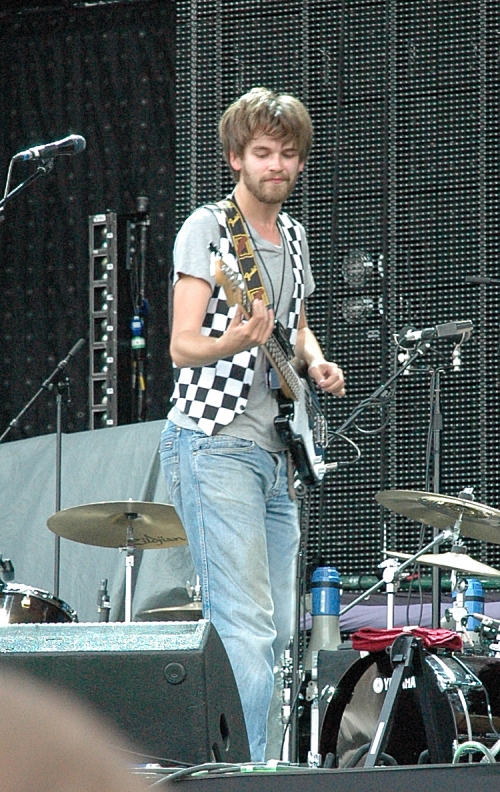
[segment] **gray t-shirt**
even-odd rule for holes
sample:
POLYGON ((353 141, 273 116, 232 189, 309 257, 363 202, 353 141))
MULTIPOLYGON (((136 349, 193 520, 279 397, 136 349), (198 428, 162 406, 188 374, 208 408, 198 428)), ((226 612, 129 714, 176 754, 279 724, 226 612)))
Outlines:
MULTIPOLYGON (((249 391, 247 407, 244 412, 236 416, 232 422, 220 430, 218 434, 225 434, 255 441, 259 446, 271 452, 283 450, 284 446, 274 427, 274 419, 279 412, 275 395, 267 386, 267 363, 263 350, 259 349, 256 361, 253 381, 249 391)), ((174 285, 180 273, 204 279, 213 289, 216 284, 210 272, 210 258, 208 246, 212 241, 218 248, 220 239, 219 225, 214 213, 202 206, 189 216, 178 233, 174 248, 174 285)), ((262 238, 252 227, 248 226, 261 276, 269 298, 275 310, 277 319, 286 327, 294 285, 293 271, 287 244, 284 238, 279 246, 262 238)), ((309 254, 305 232, 301 226, 305 291, 306 298, 314 291, 314 282, 310 267, 309 254)), ((169 413, 169 418, 178 425, 190 429, 198 429, 197 423, 174 406, 169 413)))

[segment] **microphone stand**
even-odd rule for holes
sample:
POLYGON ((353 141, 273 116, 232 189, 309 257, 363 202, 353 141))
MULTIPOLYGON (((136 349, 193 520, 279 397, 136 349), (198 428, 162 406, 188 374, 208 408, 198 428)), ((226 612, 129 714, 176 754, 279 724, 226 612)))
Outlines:
MULTIPOLYGON (((420 340, 417 344, 415 349, 387 381, 378 387, 371 396, 360 402, 343 424, 335 430, 335 434, 342 434, 348 427, 352 425, 365 409, 381 397, 387 394, 390 387, 416 359, 424 355, 430 347, 430 340, 420 340)), ((340 617, 372 593, 378 590, 382 585, 386 584, 389 597, 388 606, 388 624, 392 622, 391 608, 393 612, 394 581, 403 569, 408 566, 409 562, 395 569, 393 565, 389 565, 384 571, 382 579, 366 592, 361 595, 340 611, 340 617)), ((413 561, 429 549, 443 541, 443 535, 435 532, 433 540, 424 550, 417 553, 412 559, 413 561)))
MULTIPOLYGON (((81 338, 72 348, 68 354, 57 366, 34 395, 7 427, 0 437, 0 444, 13 428, 18 426, 20 420, 44 391, 50 391, 54 389, 54 381, 65 369, 71 360, 85 344, 85 339, 81 338)), ((56 511, 60 511, 61 504, 62 444, 62 423, 61 419, 62 409, 62 392, 70 385, 67 377, 64 382, 58 382, 57 387, 56 408, 56 511)), ((55 538, 54 573, 54 581, 53 594, 57 597, 59 593, 60 549, 60 538, 56 533, 55 538)))
POLYGON ((428 351, 431 343, 427 340, 420 340, 417 344, 415 349, 387 381, 379 386, 372 395, 365 399, 357 405, 351 414, 341 426, 334 430, 334 434, 342 434, 348 427, 352 425, 365 409, 378 399, 386 395, 390 386, 402 375, 407 368, 409 368, 416 359, 422 356, 428 351))
POLYGON ((54 159, 49 159, 47 160, 43 160, 34 173, 29 176, 9 193, 7 192, 10 181, 10 177, 13 161, 11 160, 7 182, 6 193, 0 201, 0 222, 4 220, 4 209, 7 203, 29 186, 29 185, 42 176, 47 174, 53 170, 54 164, 54 159))

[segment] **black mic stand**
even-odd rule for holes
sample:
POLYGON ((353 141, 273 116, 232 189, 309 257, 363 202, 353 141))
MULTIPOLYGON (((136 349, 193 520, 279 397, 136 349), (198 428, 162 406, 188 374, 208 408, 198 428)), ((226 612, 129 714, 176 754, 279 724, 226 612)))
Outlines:
POLYGON ((6 189, 6 193, 0 201, 0 222, 4 220, 4 209, 7 203, 29 186, 29 185, 42 176, 51 172, 54 166, 54 159, 49 159, 47 160, 42 160, 41 164, 37 167, 36 171, 29 176, 9 193, 7 191, 9 186, 13 160, 11 160, 7 181, 6 189))
MULTIPOLYGON (((432 371, 431 384, 430 407, 431 413, 430 418, 431 424, 430 429, 432 437, 432 445, 431 449, 433 461, 433 484, 432 491, 437 494, 440 492, 441 435, 443 425, 443 421, 440 406, 440 379, 441 371, 438 366, 432 371)), ((432 587, 431 610, 432 628, 436 629, 440 627, 441 609, 441 569, 437 566, 433 566, 432 571, 432 587)), ((435 539, 439 534, 439 529, 433 526, 433 538, 435 539)), ((426 486, 427 491, 430 488, 426 486)))
POLYGON ((359 403, 354 409, 351 414, 341 426, 334 430, 334 434, 342 434, 347 428, 353 424, 363 411, 378 400, 387 396, 391 385, 403 374, 406 369, 410 367, 415 360, 423 356, 428 350, 431 343, 427 340, 420 340, 417 344, 415 349, 387 381, 378 387, 371 396, 359 403))
MULTIPOLYGON (((13 428, 18 426, 20 420, 44 391, 51 391, 57 387, 56 408, 56 505, 55 512, 60 511, 61 502, 62 444, 62 393, 69 387, 69 377, 54 385, 54 381, 66 368, 71 359, 78 353, 85 343, 85 339, 81 338, 72 348, 66 357, 61 361, 35 394, 10 423, 0 437, 0 444, 13 428)), ((60 547, 60 538, 56 533, 55 540, 54 573, 54 581, 53 594, 57 597, 59 593, 60 547)))
MULTIPOLYGON (((340 435, 350 426, 354 423, 364 410, 377 401, 389 395, 389 390, 392 385, 416 360, 424 355, 430 347, 430 341, 421 339, 416 345, 414 350, 388 380, 377 388, 372 395, 358 404, 343 424, 335 430, 335 434, 340 435)), ((364 600, 372 593, 378 590, 385 582, 387 586, 388 594, 392 596, 394 589, 394 581, 397 575, 406 565, 394 570, 392 566, 384 570, 383 578, 369 590, 358 597, 341 610, 339 616, 343 615, 358 603, 364 600)), ((442 535, 436 534, 433 538, 433 542, 427 547, 433 547, 442 541, 442 535)), ((389 613, 388 623, 392 620, 389 613)), ((416 555, 421 556, 423 550, 416 555)))

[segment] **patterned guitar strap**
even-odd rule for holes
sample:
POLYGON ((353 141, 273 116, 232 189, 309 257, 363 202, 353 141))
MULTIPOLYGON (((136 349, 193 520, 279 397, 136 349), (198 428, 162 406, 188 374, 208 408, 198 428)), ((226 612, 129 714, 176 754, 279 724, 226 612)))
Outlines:
MULTIPOLYGON (((235 203, 229 199, 220 201, 217 205, 226 213, 227 224, 235 250, 236 257, 250 303, 255 299, 262 299, 267 308, 270 303, 257 263, 250 236, 243 217, 235 203)), ((273 391, 280 391, 280 381, 274 369, 267 362, 266 369, 269 388, 273 391)), ((286 345, 284 335, 281 340, 286 345)))
POLYGON ((235 250, 236 257, 250 303, 255 299, 262 299, 267 308, 270 303, 260 273, 251 241, 245 222, 238 208, 229 198, 216 203, 225 213, 227 220, 227 224, 235 250))
MULTIPOLYGON (((250 301, 257 298, 262 299, 265 305, 269 306, 270 302, 262 280, 249 234, 244 220, 238 208, 230 199, 226 199, 216 203, 226 213, 227 224, 232 240, 239 268, 243 278, 246 291, 250 301)), ((291 455, 287 449, 287 466, 288 492, 291 500, 296 500, 297 496, 294 485, 295 472, 291 455)), ((271 390, 279 390, 280 386, 278 378, 273 369, 269 368, 268 373, 271 390)))

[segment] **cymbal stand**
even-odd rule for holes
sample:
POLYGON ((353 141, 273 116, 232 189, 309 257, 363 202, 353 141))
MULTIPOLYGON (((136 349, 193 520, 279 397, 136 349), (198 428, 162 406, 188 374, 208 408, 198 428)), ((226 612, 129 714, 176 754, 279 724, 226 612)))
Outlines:
POLYGON ((397 588, 398 562, 392 558, 387 558, 378 567, 383 569, 382 579, 386 586, 387 602, 387 629, 392 629, 394 626, 394 617, 395 595, 397 588))
POLYGON ((465 604, 465 600, 464 596, 467 588, 467 579, 462 576, 462 574, 458 574, 456 570, 452 570, 451 575, 451 591, 456 593, 455 601, 452 607, 447 611, 452 619, 455 623, 455 631, 461 635, 464 642, 472 646, 473 642, 467 630, 467 622, 469 614, 465 604))
POLYGON ((387 623, 388 628, 394 627, 394 594, 395 588, 394 581, 398 579, 403 571, 415 563, 420 556, 427 553, 437 546, 446 541, 455 537, 457 532, 457 526, 461 521, 460 519, 453 527, 442 531, 427 545, 401 564, 394 565, 383 562, 384 566, 384 573, 382 579, 343 608, 338 615, 342 616, 355 606, 368 598, 371 594, 377 592, 385 583, 388 591, 388 607, 387 623))
POLYGON ((126 551, 125 570, 125 623, 130 623, 132 620, 132 607, 133 585, 133 573, 135 561, 135 547, 133 525, 133 521, 139 517, 139 514, 135 512, 126 512, 125 516, 127 519, 127 544, 125 548, 120 548, 126 551))

